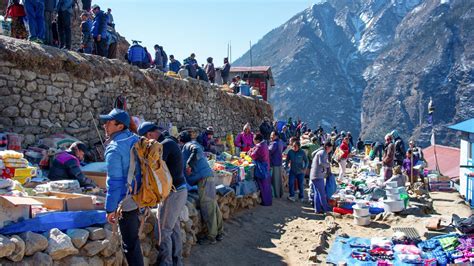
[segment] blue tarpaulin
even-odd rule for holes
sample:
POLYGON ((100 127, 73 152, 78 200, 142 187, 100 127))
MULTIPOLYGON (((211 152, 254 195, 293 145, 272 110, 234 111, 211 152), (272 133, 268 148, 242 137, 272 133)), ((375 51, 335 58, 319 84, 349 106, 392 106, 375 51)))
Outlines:
POLYGON ((106 223, 106 211, 78 211, 76 212, 52 212, 39 215, 35 218, 12 224, 0 229, 0 234, 10 235, 29 231, 36 232, 45 232, 51 229, 56 228, 63 230, 88 227, 94 225, 102 225, 106 223))
POLYGON ((243 180, 245 181, 240 182, 235 185, 236 194, 237 196, 241 195, 243 196, 248 195, 254 193, 258 191, 258 189, 257 185, 255 181, 243 180))

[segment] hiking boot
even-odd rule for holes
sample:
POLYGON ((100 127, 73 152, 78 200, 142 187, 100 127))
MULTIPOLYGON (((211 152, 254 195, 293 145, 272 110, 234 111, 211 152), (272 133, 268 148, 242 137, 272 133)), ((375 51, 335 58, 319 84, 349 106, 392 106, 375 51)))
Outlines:
POLYGON ((31 41, 39 44, 43 44, 43 41, 41 39, 37 38, 33 39, 31 41))
POLYGON ((224 236, 224 235, 222 232, 220 235, 219 233, 216 237, 216 240, 220 242, 221 241, 223 240, 224 236))
POLYGON ((198 239, 198 244, 201 245, 213 245, 217 243, 216 239, 212 238, 214 239, 208 238, 207 237, 199 240, 198 239))
POLYGON ((292 202, 295 202, 296 200, 296 198, 294 197, 288 196, 287 199, 292 202))

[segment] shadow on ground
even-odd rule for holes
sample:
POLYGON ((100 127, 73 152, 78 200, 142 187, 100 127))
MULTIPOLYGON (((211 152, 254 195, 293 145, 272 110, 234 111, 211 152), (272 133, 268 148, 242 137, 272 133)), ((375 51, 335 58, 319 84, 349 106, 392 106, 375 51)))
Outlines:
POLYGON ((310 208, 306 208, 303 203, 291 203, 284 199, 274 199, 272 207, 267 207, 259 206, 249 210, 245 210, 238 213, 232 218, 225 222, 224 227, 226 235, 224 240, 214 245, 206 246, 197 245, 193 247, 190 258, 185 260, 186 265, 222 265, 226 266, 233 265, 287 265, 285 258, 269 250, 276 247, 273 241, 280 239, 285 232, 284 228, 286 224, 296 219, 319 220, 324 220, 323 216, 315 214, 310 208))

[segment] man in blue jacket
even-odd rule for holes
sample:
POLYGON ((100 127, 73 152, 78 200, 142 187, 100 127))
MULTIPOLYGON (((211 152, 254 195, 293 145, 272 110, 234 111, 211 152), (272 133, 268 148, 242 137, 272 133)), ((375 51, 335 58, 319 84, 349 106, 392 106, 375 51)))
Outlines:
MULTIPOLYGON (((140 138, 128 129, 130 126, 130 117, 127 112, 120 109, 114 109, 108 114, 100 116, 100 120, 105 122, 104 128, 109 141, 105 151, 105 159, 107 167, 107 190, 105 207, 107 214, 107 219, 109 223, 114 224, 118 223, 120 228, 124 245, 126 258, 129 265, 136 265, 140 266, 144 264, 138 233, 139 231, 139 210, 137 205, 131 195, 127 195, 128 187, 128 182, 127 177, 130 164, 130 151, 133 146, 140 138), (120 205, 121 212, 117 213, 120 205)), ((138 192, 141 182, 140 173, 137 176, 137 182, 131 182, 132 189, 136 186, 138 192)), ((136 170, 140 169, 138 164, 136 170)))
POLYGON ((106 34, 107 28, 107 14, 101 11, 99 5, 92 5, 92 11, 94 14, 94 19, 92 27, 92 35, 94 39, 95 47, 95 54, 105 57, 107 56, 107 32, 106 34))
POLYGON ((202 147, 195 139, 196 133, 192 131, 184 131, 180 133, 179 140, 184 145, 182 149, 183 157, 183 163, 185 171, 185 176, 188 184, 192 186, 198 185, 200 209, 203 219, 207 226, 208 230, 207 238, 199 240, 199 244, 213 244, 223 239, 223 225, 222 216, 216 200, 216 191, 212 169, 210 167, 208 163, 202 147))
POLYGON ((169 66, 169 70, 175 72, 177 74, 181 67, 181 63, 177 60, 174 57, 174 55, 170 55, 169 57, 170 61, 169 66))
POLYGON ((181 211, 185 206, 187 199, 187 187, 185 178, 183 174, 183 159, 181 151, 176 139, 170 136, 165 137, 162 133, 162 128, 151 122, 143 122, 138 129, 139 136, 144 136, 149 139, 153 139, 159 141, 163 146, 163 151, 162 158, 166 163, 172 176, 173 181, 173 185, 176 190, 171 192, 164 202, 160 212, 161 237, 159 265, 183 265, 182 252, 181 228, 179 218, 181 211))
POLYGON ((138 42, 139 41, 133 41, 132 45, 129 48, 127 53, 127 57, 130 64, 138 66, 139 68, 143 68, 144 66, 143 62, 144 62, 147 56, 144 47, 141 46, 138 42))

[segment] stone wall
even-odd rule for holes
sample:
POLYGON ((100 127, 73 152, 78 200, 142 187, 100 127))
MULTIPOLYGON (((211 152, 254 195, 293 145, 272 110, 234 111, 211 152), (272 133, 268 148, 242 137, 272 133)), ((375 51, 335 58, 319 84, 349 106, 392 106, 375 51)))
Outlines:
POLYGON ((99 114, 110 112, 114 99, 120 95, 126 96, 130 113, 150 121, 171 122, 179 128, 191 126, 201 128, 213 126, 217 136, 223 136, 228 132, 238 133, 246 122, 250 122, 254 128, 259 125, 264 117, 273 118, 271 106, 266 102, 227 93, 207 83, 194 80, 180 80, 168 77, 155 70, 142 70, 117 60, 110 60, 95 56, 64 51, 50 47, 0 36, 0 130, 13 131, 24 135, 24 145, 29 145, 53 133, 64 132, 88 143, 94 143, 99 140, 91 116, 97 118, 99 114))

